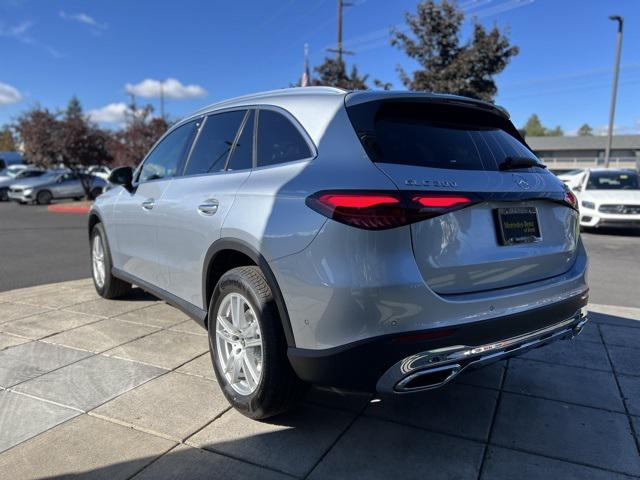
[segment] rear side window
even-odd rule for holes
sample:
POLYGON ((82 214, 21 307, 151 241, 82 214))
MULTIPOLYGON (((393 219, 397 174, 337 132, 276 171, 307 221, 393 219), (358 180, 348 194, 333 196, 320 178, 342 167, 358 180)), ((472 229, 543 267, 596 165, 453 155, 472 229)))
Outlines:
POLYGON ((185 175, 193 175, 209 173, 224 170, 228 155, 231 150, 239 128, 246 113, 246 110, 227 112, 211 115, 207 118, 198 137, 190 157, 185 171, 185 175))
POLYGON ((283 115, 277 112, 270 110, 260 110, 258 117, 257 161, 258 167, 272 165, 310 158, 312 154, 309 146, 298 129, 283 115))
POLYGON ((466 107, 420 102, 383 101, 366 103, 347 107, 349 117, 369 157, 375 162, 411 165, 438 168, 468 170, 497 170, 499 164, 509 157, 536 157, 517 137, 518 133, 509 121, 495 114, 466 107))

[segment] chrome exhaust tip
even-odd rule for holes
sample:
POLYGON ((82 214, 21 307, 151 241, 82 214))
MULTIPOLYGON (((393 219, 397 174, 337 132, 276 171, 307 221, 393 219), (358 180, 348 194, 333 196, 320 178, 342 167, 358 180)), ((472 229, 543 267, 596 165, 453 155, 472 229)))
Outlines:
POLYGON ((439 388, 449 382, 459 374, 463 370, 460 364, 452 364, 434 368, 421 370, 405 377, 395 385, 394 390, 399 393, 408 392, 406 393, 439 388))

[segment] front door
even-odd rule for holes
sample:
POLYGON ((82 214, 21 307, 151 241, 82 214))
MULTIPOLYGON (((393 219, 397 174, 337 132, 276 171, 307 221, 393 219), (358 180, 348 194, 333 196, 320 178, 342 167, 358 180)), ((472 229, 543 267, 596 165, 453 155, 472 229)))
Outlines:
POLYGON ((158 221, 163 217, 159 204, 165 191, 182 165, 191 145, 196 129, 196 122, 190 122, 174 129, 167 134, 147 156, 137 174, 134 187, 131 192, 125 191, 120 194, 114 208, 114 229, 115 235, 113 253, 114 265, 131 275, 159 287, 160 273, 157 262, 156 242, 158 221))

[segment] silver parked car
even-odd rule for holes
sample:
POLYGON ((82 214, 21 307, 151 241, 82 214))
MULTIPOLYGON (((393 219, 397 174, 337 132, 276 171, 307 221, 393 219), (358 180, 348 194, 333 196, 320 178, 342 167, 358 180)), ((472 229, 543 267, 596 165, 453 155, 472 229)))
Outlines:
POLYGON ((94 284, 104 298, 123 296, 133 283, 180 308, 208 330, 211 355, 218 382, 231 404, 248 417, 265 418, 290 408, 309 383, 400 394, 441 387, 462 372, 579 333, 585 322, 587 257, 579 235, 576 197, 531 153, 504 110, 487 103, 457 96, 398 92, 349 92, 332 88, 300 88, 257 94, 212 105, 179 122, 157 143, 137 169, 114 169, 109 181, 118 185, 97 199, 89 219, 94 284))
POLYGON ((21 168, 14 172, 11 170, 7 176, 0 176, 0 201, 5 201, 9 200, 8 193, 10 187, 14 184, 19 183, 25 180, 38 177, 46 173, 44 170, 26 167, 27 168, 21 168))
POLYGON ((48 204, 55 199, 65 199, 70 198, 79 199, 85 196, 85 192, 82 182, 82 176, 89 187, 90 197, 95 198, 102 193, 108 182, 98 177, 84 174, 80 174, 65 170, 53 170, 35 178, 28 178, 12 184, 9 189, 8 194, 8 199, 21 203, 29 203, 34 202, 40 204, 48 204))

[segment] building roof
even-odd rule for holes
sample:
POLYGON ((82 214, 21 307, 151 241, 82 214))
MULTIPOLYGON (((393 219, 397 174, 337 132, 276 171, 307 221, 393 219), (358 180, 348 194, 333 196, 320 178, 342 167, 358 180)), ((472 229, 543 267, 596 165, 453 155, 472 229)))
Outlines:
MULTIPOLYGON (((526 136, 526 143, 535 151, 564 150, 605 150, 608 136, 601 136, 544 136, 540 137, 526 136)), ((640 150, 640 135, 613 135, 612 149, 640 150)))

